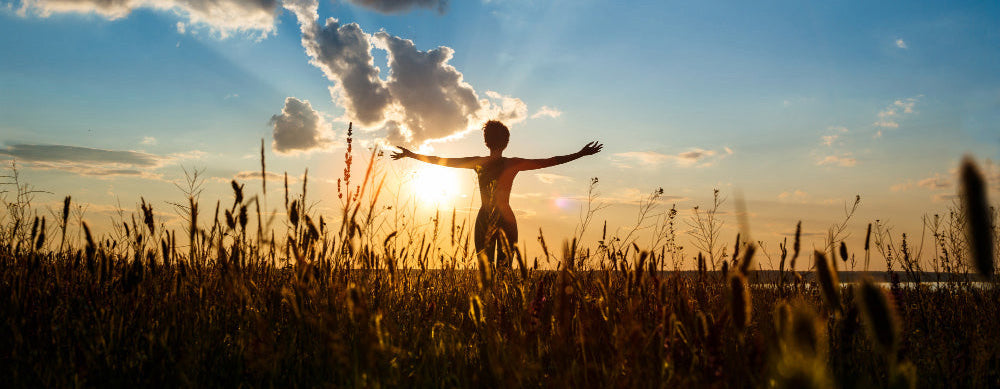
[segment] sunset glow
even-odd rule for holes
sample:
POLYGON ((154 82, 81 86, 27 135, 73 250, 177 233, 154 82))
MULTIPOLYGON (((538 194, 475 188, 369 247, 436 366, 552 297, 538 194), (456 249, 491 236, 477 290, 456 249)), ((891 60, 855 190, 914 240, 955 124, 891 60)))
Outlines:
POLYGON ((423 165, 415 168, 412 174, 412 179, 409 183, 410 189, 422 205, 430 207, 446 207, 450 205, 450 202, 461 195, 461 190, 459 178, 459 172, 454 169, 432 165, 423 165))

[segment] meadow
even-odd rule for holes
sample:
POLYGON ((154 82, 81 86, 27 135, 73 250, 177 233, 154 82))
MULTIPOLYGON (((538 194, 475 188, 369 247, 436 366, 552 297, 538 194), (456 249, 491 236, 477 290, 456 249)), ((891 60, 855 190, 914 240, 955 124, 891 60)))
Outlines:
MULTIPOLYGON (((337 221, 316 214, 307 195, 308 179, 303 176, 301 189, 262 184, 259 195, 234 180, 232 198, 204 205, 198 170, 189 172, 183 198, 172 207, 185 221, 184 227, 168 226, 144 198, 133 212, 122 213, 112 233, 96 236, 70 196, 50 215, 32 206, 33 192, 11 169, 3 198, 6 212, 0 225, 0 374, 8 387, 133 386, 458 387, 1000 387, 1000 294, 994 275, 998 231, 982 178, 970 161, 963 168, 963 198, 948 216, 933 221, 933 254, 917 256, 905 236, 898 240, 876 223, 869 224, 865 246, 850 248, 842 240, 844 224, 831 228, 825 251, 801 250, 799 237, 779 244, 779 268, 761 272, 761 250, 754 241, 720 236, 718 201, 701 209, 688 221, 697 244, 684 252, 677 246, 677 212, 664 212, 653 232, 663 237, 643 248, 631 233, 603 237, 597 242, 539 237, 543 250, 531 258, 508 246, 515 259, 511 266, 495 266, 469 248, 469 227, 443 215, 427 231, 392 223, 377 151, 372 151, 363 175, 351 170, 353 155, 348 147, 337 221), (890 270, 878 278, 840 283, 840 270, 856 258, 885 261, 890 270), (284 192, 284 202, 271 212, 263 200, 268 190, 284 192), (678 258, 696 258, 696 271, 679 271, 678 258)), ((266 176, 262 143, 261 176, 266 176)))

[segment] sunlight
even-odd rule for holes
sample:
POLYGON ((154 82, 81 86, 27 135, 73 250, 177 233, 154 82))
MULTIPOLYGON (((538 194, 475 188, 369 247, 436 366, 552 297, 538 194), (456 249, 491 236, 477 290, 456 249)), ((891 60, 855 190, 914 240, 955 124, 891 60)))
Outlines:
POLYGON ((413 173, 413 181, 411 181, 411 187, 414 194, 419 201, 427 205, 438 205, 449 201, 460 195, 460 188, 458 171, 455 169, 433 165, 426 165, 418 167, 413 173))

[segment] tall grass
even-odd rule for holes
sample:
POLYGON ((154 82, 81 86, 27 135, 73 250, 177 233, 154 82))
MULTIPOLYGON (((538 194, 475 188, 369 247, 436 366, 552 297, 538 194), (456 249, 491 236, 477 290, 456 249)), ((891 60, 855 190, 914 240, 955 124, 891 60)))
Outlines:
MULTIPOLYGON (((999 288, 968 283, 959 276, 940 287, 882 288, 868 281, 853 289, 838 282, 837 258, 851 258, 843 241, 844 226, 831 229, 827 248, 813 253, 815 277, 797 270, 801 225, 797 226, 787 270, 788 244, 782 241, 778 278, 772 283, 756 274, 754 254, 766 254, 760 244, 737 239, 731 257, 721 245, 719 207, 724 199, 716 191, 712 208, 697 211, 690 224, 699 239, 698 272, 661 271, 683 253, 673 240, 676 212, 648 218, 640 206, 639 223, 654 219, 665 238, 645 244, 629 235, 608 236, 606 223, 595 251, 579 240, 592 215, 584 215, 579 235, 563 241, 561 253, 552 252, 540 230, 541 254, 529 258, 520 247, 510 247, 516 268, 496 267, 469 249, 469 227, 452 215, 449 223, 438 215, 423 229, 388 192, 378 149, 369 153, 363 175, 357 174, 350 146, 338 194, 341 211, 337 223, 324 218, 307 195, 308 172, 297 194, 284 178, 284 201, 277 212, 266 208, 267 174, 262 143, 260 196, 242 183, 232 181, 232 199, 203 205, 200 170, 190 171, 181 187, 184 199, 172 206, 185 222, 180 239, 143 198, 136 212, 121 215, 114 232, 96 237, 68 196, 51 224, 30 205, 35 190, 20 181, 14 170, 0 236, 0 369, 6 385, 19 387, 86 386, 412 386, 763 387, 857 387, 898 385, 984 387, 1000 385, 999 288), (557 258, 556 271, 537 270, 538 264, 557 258)), ((935 247, 946 247, 948 268, 959 274, 970 261, 985 270, 983 250, 955 240, 969 235, 935 229, 935 247)), ((899 267, 918 260, 877 221, 868 231, 876 248, 899 267)), ((985 233, 996 235, 996 225, 973 225, 973 239, 985 233)))

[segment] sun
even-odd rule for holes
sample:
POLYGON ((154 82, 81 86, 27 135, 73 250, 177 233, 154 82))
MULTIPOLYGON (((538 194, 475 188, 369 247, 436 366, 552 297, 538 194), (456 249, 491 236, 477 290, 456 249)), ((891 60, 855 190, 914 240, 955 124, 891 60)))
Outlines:
POLYGON ((413 179, 410 184, 413 192, 417 199, 421 202, 428 205, 438 205, 449 202, 460 194, 460 184, 459 175, 456 169, 432 165, 418 167, 413 173, 413 179))

